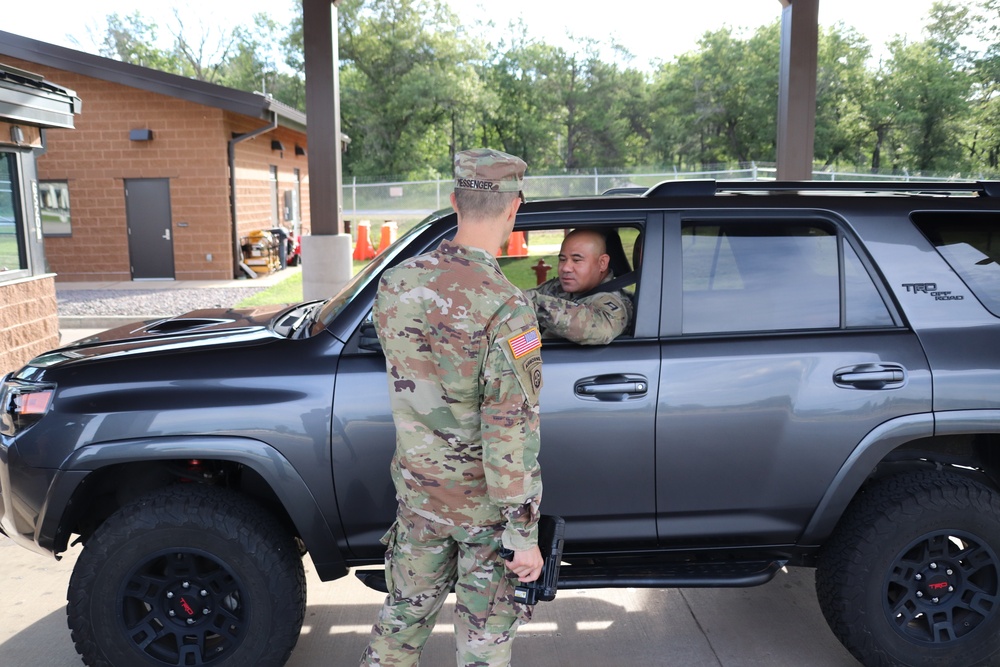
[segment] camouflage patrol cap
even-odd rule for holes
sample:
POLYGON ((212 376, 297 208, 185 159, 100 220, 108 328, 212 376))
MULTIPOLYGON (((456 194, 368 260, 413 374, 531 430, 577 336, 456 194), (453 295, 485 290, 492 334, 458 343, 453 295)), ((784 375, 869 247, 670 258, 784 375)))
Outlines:
POLYGON ((455 169, 456 189, 464 189, 506 192, 518 192, 522 190, 526 163, 518 157, 492 149, 480 148, 457 152, 454 159, 455 169))

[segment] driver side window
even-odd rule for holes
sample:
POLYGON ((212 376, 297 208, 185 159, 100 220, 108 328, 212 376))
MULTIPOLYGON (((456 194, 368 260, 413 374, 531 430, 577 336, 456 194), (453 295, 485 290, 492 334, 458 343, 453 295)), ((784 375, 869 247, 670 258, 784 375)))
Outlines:
POLYGON ((544 337, 565 339, 582 344, 602 344, 617 336, 631 334, 634 327, 634 305, 637 292, 638 264, 641 259, 642 234, 639 226, 619 225, 584 225, 525 230, 515 229, 497 257, 501 268, 508 279, 533 299, 544 337), (593 235, 576 233, 584 230, 596 233, 608 257, 595 274, 580 255, 580 245, 574 246, 572 239, 588 238, 593 240, 593 235), (592 312, 569 308, 561 312, 559 302, 554 299, 587 304, 592 312), (560 279, 560 255, 562 255, 567 274, 560 279), (549 299, 538 299, 539 293, 549 299))

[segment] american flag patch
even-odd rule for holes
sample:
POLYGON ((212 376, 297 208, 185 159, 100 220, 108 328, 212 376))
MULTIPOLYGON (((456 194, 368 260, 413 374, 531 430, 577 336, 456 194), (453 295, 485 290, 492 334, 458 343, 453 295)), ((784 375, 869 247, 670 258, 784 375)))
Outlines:
POLYGON ((542 345, 540 336, 536 327, 518 336, 508 340, 512 352, 515 359, 519 358, 541 347, 542 345))

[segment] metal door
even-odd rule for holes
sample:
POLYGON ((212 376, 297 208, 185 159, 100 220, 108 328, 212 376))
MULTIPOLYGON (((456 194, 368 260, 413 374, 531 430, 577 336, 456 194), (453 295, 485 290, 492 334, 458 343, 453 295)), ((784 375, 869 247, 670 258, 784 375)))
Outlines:
POLYGON ((169 183, 169 179, 125 179, 125 194, 131 275, 133 280, 161 280, 174 278, 174 261, 169 183))

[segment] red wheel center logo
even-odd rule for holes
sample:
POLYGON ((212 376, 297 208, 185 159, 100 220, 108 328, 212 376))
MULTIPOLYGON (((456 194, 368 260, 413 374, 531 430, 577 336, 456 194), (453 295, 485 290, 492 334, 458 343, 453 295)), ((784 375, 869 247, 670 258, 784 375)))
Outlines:
POLYGON ((179 602, 180 606, 184 612, 189 616, 193 616, 195 614, 194 610, 190 605, 184 598, 180 598, 179 602))

